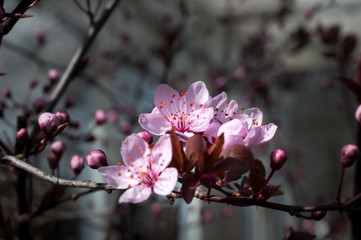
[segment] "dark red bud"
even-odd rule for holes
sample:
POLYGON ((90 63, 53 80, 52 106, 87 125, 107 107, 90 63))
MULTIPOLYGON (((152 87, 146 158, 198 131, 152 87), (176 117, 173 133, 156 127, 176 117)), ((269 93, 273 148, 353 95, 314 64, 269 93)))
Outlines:
POLYGON ((284 151, 280 149, 275 149, 270 155, 271 163, 270 161, 270 166, 272 170, 277 170, 281 169, 284 164, 287 160, 287 156, 285 152, 284 151))
POLYGON ((347 144, 342 148, 341 153, 340 161, 341 163, 344 167, 348 167, 352 165, 360 156, 360 152, 358 147, 355 145, 351 144, 347 144))

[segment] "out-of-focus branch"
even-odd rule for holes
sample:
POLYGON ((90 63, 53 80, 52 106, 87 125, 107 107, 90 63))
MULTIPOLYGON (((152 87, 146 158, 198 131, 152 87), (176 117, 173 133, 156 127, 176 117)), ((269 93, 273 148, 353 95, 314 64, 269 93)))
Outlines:
POLYGON ((44 111, 49 111, 51 112, 65 91, 69 84, 73 79, 83 62, 84 57, 94 40, 97 35, 103 26, 110 16, 113 11, 120 2, 120 0, 113 0, 108 3, 102 15, 98 21, 97 21, 89 28, 87 37, 83 43, 76 51, 68 65, 65 71, 51 96, 49 103, 44 111))
POLYGON ((83 188, 94 189, 104 190, 109 193, 114 189, 113 187, 104 183, 98 183, 90 181, 69 180, 56 177, 37 168, 13 156, 6 155, 8 156, 4 156, 0 159, 0 163, 2 163, 10 165, 23 170, 39 178, 52 183, 59 186, 79 188, 83 188))

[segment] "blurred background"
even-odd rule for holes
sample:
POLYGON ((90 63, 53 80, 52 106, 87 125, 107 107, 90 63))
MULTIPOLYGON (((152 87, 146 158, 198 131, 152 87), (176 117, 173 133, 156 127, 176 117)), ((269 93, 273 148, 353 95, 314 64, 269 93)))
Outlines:
MULTIPOLYGON (((276 148, 284 149, 288 155, 287 165, 270 181, 274 185, 281 184, 285 194, 269 200, 274 202, 296 205, 315 205, 329 203, 335 200, 340 172, 339 156, 342 146, 349 143, 356 144, 355 97, 336 77, 340 76, 353 78, 359 52, 361 13, 361 2, 356 0, 267 0, 122 0, 96 38, 85 58, 87 63, 70 84, 54 110, 66 109, 71 115, 71 124, 63 134, 57 137, 67 143, 67 149, 60 162, 59 176, 68 179, 74 177, 68 162, 75 153, 85 157, 90 150, 99 148, 106 152, 109 164, 117 164, 121 159, 119 151, 122 142, 128 134, 142 131, 138 123, 138 114, 151 112, 154 106, 153 97, 156 87, 163 82, 183 92, 195 81, 204 81, 212 97, 224 91, 241 106, 262 108, 265 123, 272 122, 278 125, 277 135, 268 143, 253 149, 255 154, 268 168, 270 152, 276 148), (107 124, 95 124, 94 114, 99 108, 107 112, 107 124)), ((114 191, 110 194, 99 191, 59 205, 32 220, 31 229, 35 239, 270 239, 282 239, 290 228, 315 234, 318 239, 351 239, 351 226, 346 213, 330 212, 323 220, 316 222, 297 218, 285 213, 258 207, 236 207, 213 203, 209 204, 195 199, 189 206, 180 198, 171 206, 166 198, 154 196, 142 205, 116 204, 121 193, 114 191)), ((0 139, 11 146, 15 144, 16 117, 30 111, 29 125, 34 124, 37 114, 37 107, 48 100, 56 83, 51 83, 48 74, 51 69, 61 76, 76 50, 85 39, 91 21, 85 10, 89 7, 95 14, 94 20, 101 16, 107 1, 88 0, 66 1, 48 0, 41 1, 28 11, 33 17, 19 20, 10 33, 3 38, 0 53, 0 72, 6 73, 0 80, 1 89, 10 89, 11 99, 1 96, 4 106, 0 123, 0 139), (35 77, 39 85, 30 90, 29 83, 35 77)), ((0 201, 5 215, 10 215, 14 209, 12 188, 10 183, 11 173, 6 166, 0 166, 0 201)), ((32 177, 32 205, 39 205, 45 193, 53 185, 32 177)), ((44 171, 51 172, 47 159, 50 152, 49 147, 30 162, 44 171)), ((354 168, 346 169, 343 196, 352 197, 354 168)), ((96 171, 86 167, 78 177, 79 180, 105 181, 96 171)), ((5 12, 11 12, 20 1, 4 1, 5 12)), ((67 189, 65 194, 79 193, 81 189, 67 189)))

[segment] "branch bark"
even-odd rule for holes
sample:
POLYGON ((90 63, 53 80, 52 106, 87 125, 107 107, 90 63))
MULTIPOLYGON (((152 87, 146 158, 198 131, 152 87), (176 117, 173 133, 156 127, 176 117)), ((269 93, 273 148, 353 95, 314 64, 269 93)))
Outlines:
POLYGON ((91 181, 87 181, 71 180, 59 178, 43 171, 21 160, 16 157, 7 155, 8 156, 4 156, 0 159, 0 163, 2 163, 10 165, 23 170, 41 179, 59 186, 68 187, 81 188, 96 189, 103 190, 109 193, 111 193, 111 191, 115 189, 111 186, 105 183, 99 183, 91 181))

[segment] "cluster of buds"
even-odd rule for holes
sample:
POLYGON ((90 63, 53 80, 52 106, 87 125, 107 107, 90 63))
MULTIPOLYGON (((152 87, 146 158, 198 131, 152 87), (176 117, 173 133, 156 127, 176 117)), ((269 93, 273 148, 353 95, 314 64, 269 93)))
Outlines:
POLYGON ((53 170, 57 168, 58 168, 60 158, 61 158, 66 148, 64 143, 63 142, 59 140, 60 141, 56 141, 51 145, 51 149, 52 153, 48 156, 48 160, 50 168, 53 170))
POLYGON ((47 140, 51 140, 52 139, 57 135, 62 132, 69 123, 70 119, 69 114, 65 111, 59 111, 54 114, 49 112, 46 112, 40 115, 38 119, 38 123, 42 134, 47 140))

